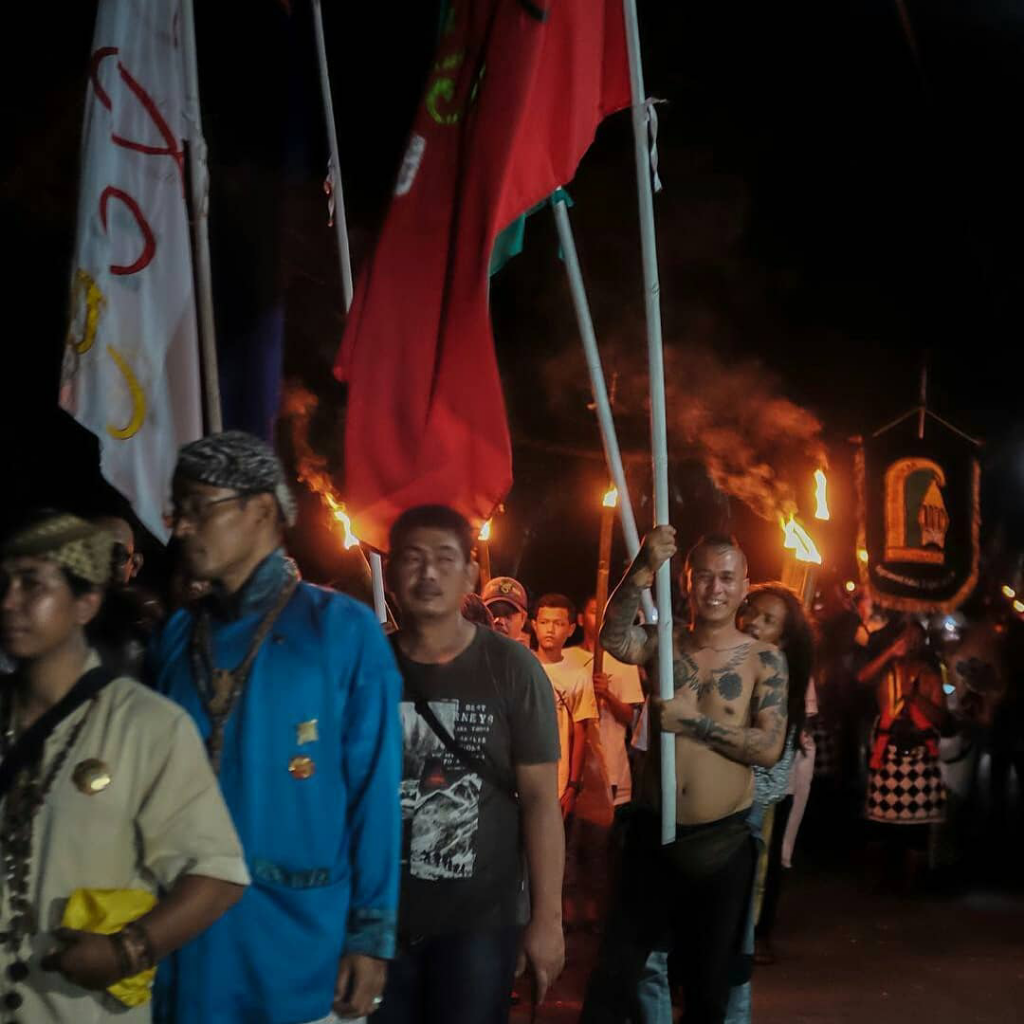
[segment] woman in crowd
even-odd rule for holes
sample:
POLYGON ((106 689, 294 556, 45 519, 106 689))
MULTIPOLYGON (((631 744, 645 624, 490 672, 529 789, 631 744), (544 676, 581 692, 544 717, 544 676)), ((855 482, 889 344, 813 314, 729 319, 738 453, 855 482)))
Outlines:
MULTIPOLYGON (((806 756, 808 739, 804 731, 807 715, 808 696, 814 694, 811 676, 814 658, 813 633, 799 598, 783 584, 767 583, 754 586, 738 615, 738 624, 743 631, 761 641, 775 644, 785 653, 789 668, 789 685, 787 709, 787 737, 780 760, 771 768, 754 767, 755 793, 749 821, 753 833, 762 837, 763 846, 755 881, 755 890, 744 953, 748 957, 753 955, 755 922, 762 906, 770 913, 770 924, 761 937, 767 944, 774 921, 782 880, 781 861, 786 825, 794 798, 789 795, 794 761, 797 756, 806 756)), ((733 988, 726 1024, 743 1024, 751 1018, 750 981, 733 988)))
POLYGON ((0 644, 16 666, 0 690, 0 1020, 37 1023, 96 1024, 115 1021, 144 1024, 150 1020, 149 990, 156 962, 209 926, 241 897, 248 878, 239 843, 198 735, 186 713, 133 680, 104 668, 87 638, 87 628, 99 612, 110 573, 112 537, 91 524, 68 514, 42 513, 0 549, 0 644))

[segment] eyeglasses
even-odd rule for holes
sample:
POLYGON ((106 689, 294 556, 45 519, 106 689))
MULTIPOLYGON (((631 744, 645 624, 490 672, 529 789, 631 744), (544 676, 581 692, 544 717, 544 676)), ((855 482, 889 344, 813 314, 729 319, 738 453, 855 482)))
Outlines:
POLYGON ((209 519, 212 509, 216 506, 229 502, 247 498, 247 494, 235 494, 229 496, 211 500, 193 499, 186 499, 180 502, 174 502, 169 510, 163 514, 164 522, 168 529, 172 528, 180 521, 184 519, 195 524, 202 523, 209 519))

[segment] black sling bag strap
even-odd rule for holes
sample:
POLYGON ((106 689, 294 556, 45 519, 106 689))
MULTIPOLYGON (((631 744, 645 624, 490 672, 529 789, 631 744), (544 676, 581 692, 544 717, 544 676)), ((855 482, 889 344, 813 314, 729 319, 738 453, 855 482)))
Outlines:
POLYGON ((41 757, 46 740, 62 722, 83 704, 94 697, 115 678, 114 673, 102 666, 86 672, 65 696, 35 721, 18 739, 0 764, 0 798, 5 797, 14 780, 23 768, 37 761, 41 757))
MULTIPOLYGON (((477 773, 483 779, 518 805, 518 794, 514 786, 505 778, 483 757, 473 754, 461 746, 437 717, 426 698, 405 678, 405 689, 413 699, 414 708, 445 747, 463 766, 477 773)), ((400 665, 404 658, 397 644, 396 636, 392 635, 391 642, 400 665)))
POLYGON ((406 687, 414 697, 414 705, 415 709, 449 752, 463 765, 474 772, 514 802, 518 804, 518 795, 507 779, 503 779, 490 763, 485 758, 472 754, 459 744, 437 717, 427 700, 421 695, 415 694, 407 682, 406 687))

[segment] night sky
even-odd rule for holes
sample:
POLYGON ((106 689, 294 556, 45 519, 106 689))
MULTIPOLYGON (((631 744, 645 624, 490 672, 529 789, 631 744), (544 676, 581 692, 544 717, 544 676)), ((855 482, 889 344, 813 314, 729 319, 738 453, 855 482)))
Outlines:
MULTIPOLYGON (((839 574, 852 573, 853 504, 850 437, 876 429, 916 402, 919 370, 928 359, 931 407, 983 441, 985 542, 1013 554, 1024 544, 1024 432, 1019 400, 1024 169, 1016 140, 1024 73, 1024 10, 1007 0, 906 0, 920 59, 916 61, 894 0, 834 0, 830 3, 639 2, 648 93, 668 101, 659 107, 662 193, 655 199, 671 401, 681 410, 714 373, 744 372, 767 398, 784 396, 818 420, 832 470, 835 521, 818 538, 839 574)), ((305 0, 296 0, 290 18, 274 0, 223 0, 198 5, 201 88, 213 179, 211 226, 221 343, 241 344, 273 309, 284 314, 286 373, 322 399, 312 440, 333 459, 344 393, 329 374, 343 322, 336 256, 320 190, 326 162, 311 32, 305 0)), ((45 5, 19 5, 9 39, 22 39, 37 59, 33 69, 8 68, 14 155, 0 186, 9 253, 6 308, 16 314, 3 386, 6 520, 28 505, 54 503, 94 512, 117 503, 97 478, 95 443, 56 409, 56 383, 66 323, 81 121, 95 4, 77 3, 55 16, 45 5)), ((585 595, 594 567, 598 506, 606 482, 569 295, 549 215, 542 211, 527 224, 526 249, 492 281, 492 309, 515 449, 516 482, 492 548, 495 572, 519 567, 527 586, 585 595)), ((353 253, 357 269, 381 220, 433 48, 437 5, 327 4, 325 10, 353 253)), ((617 378, 617 407, 641 527, 649 521, 646 421, 642 390, 643 309, 630 120, 625 111, 608 120, 571 186, 573 222, 608 376, 617 378)), ((755 577, 778 573, 778 529, 714 490, 670 405, 674 521, 687 539, 712 526, 733 528, 751 549, 755 577)), ((311 579, 329 579, 338 572, 338 557, 311 498, 293 545, 311 579)), ((796 444, 777 464, 804 505, 815 460, 796 444)))

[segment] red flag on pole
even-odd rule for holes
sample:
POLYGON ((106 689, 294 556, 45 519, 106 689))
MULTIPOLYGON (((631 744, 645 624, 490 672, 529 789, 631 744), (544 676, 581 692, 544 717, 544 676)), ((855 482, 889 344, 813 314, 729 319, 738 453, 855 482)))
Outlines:
POLYGON ((479 526, 511 487, 511 446, 490 325, 487 271, 495 237, 506 225, 572 178, 603 117, 630 104, 630 94, 621 0, 559 0, 546 9, 524 0, 452 3, 398 177, 389 213, 373 254, 362 269, 334 372, 349 385, 345 440, 345 495, 358 537, 383 550, 388 529, 402 509, 425 502, 449 503, 479 526))

